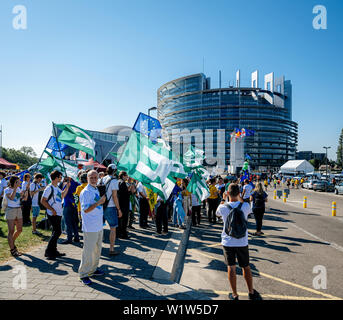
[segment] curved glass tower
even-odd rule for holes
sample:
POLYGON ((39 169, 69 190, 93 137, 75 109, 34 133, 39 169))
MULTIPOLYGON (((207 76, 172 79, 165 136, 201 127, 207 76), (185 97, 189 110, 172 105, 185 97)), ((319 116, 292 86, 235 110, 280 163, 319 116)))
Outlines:
MULTIPOLYGON (((223 162, 217 161, 225 169, 230 162, 230 134, 237 128, 255 130, 255 136, 244 137, 244 153, 251 157, 250 164, 253 169, 270 169, 279 167, 288 160, 295 159, 297 140, 297 123, 292 121, 292 86, 289 80, 285 81, 283 77, 274 80, 274 73, 266 75, 264 79, 264 89, 258 88, 258 72, 256 71, 252 74, 251 87, 240 87, 240 75, 238 70, 236 77, 236 86, 213 89, 210 88, 210 79, 201 73, 184 77, 170 81, 161 86, 157 91, 158 109, 158 117, 163 128, 164 136, 169 135, 173 132, 196 131, 202 136, 202 144, 205 151, 209 144, 214 145, 209 149, 213 154, 213 159, 223 158, 223 162), (209 134, 213 130, 213 138, 206 136, 206 130, 209 134)), ((192 136, 190 143, 194 144, 197 135, 192 136)))

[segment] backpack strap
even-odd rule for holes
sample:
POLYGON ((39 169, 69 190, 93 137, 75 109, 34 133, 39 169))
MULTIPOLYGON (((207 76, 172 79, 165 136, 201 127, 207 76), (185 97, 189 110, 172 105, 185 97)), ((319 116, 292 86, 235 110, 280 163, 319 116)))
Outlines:
POLYGON ((243 203, 241 202, 238 206, 237 208, 241 210, 244 203, 243 201, 243 203))
POLYGON ((53 186, 51 184, 51 192, 47 200, 49 202, 51 199, 52 197, 54 201, 53 205, 55 203, 54 194, 53 186))
MULTIPOLYGON (((106 187, 106 191, 105 194, 107 198, 107 192, 109 188, 110 184, 112 181, 113 180, 116 178, 112 177, 111 178, 109 182, 107 182, 106 187)), ((109 201, 110 201, 112 196, 112 191, 111 194, 108 200, 109 201)))
POLYGON ((225 206, 231 211, 233 208, 228 204, 225 206))

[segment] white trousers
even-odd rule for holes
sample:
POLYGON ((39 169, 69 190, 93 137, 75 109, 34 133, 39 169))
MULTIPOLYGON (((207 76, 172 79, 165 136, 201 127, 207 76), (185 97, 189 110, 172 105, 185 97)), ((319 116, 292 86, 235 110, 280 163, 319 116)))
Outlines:
POLYGON ((88 277, 91 274, 95 272, 98 267, 99 262, 101 254, 103 237, 103 230, 97 232, 83 232, 83 239, 84 241, 80 267, 79 268, 79 274, 80 278, 88 277))

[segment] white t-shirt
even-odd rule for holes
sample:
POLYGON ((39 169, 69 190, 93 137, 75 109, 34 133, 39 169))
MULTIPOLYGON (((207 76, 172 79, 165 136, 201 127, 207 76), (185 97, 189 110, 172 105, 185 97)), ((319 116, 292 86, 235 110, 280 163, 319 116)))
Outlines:
POLYGON ((113 199, 112 192, 114 190, 119 190, 119 184, 117 179, 113 177, 109 176, 105 176, 107 177, 104 177, 103 182, 106 186, 107 190, 106 195, 107 199, 111 199, 110 200, 108 204, 108 207, 115 207, 115 204, 113 199), (111 178, 112 180, 110 183, 109 182, 110 180, 111 178), (109 183, 109 186, 106 184, 109 183))
POLYGON ((98 189, 88 184, 82 191, 80 195, 81 212, 82 220, 82 228, 83 232, 100 232, 103 228, 103 206, 101 205, 97 207, 91 211, 87 213, 83 212, 86 210, 92 205, 96 203, 96 202, 100 200, 100 194, 98 189))
MULTIPOLYGON (((41 187, 39 183, 32 182, 30 186, 30 192, 34 192, 39 190, 41 187)), ((38 199, 39 192, 37 192, 32 198, 32 205, 33 207, 37 207, 39 206, 38 199)))
POLYGON ((137 186, 138 197, 141 198, 143 197, 139 194, 142 193, 146 198, 147 196, 147 194, 145 189, 142 183, 140 181, 137 186))
MULTIPOLYGON (((51 184, 49 184, 45 189, 43 193, 42 198, 44 198, 48 199, 53 189, 53 195, 49 201, 48 202, 51 207, 55 210, 58 216, 62 216, 63 209, 62 208, 62 191, 60 188, 56 187, 55 187, 51 184)), ((47 214, 51 216, 53 215, 51 211, 49 210, 47 210, 47 214)))
POLYGON ((21 186, 21 190, 24 191, 28 190, 27 189, 27 185, 30 185, 30 182, 24 181, 21 186))
POLYGON ((13 208, 19 208, 21 206, 20 203, 20 195, 21 189, 17 187, 16 194, 13 200, 10 200, 9 198, 11 195, 13 191, 13 188, 7 187, 4 191, 5 196, 6 194, 7 199, 8 207, 13 208))
POLYGON ((7 187, 8 183, 6 179, 4 177, 1 181, 0 179, 0 197, 2 193, 2 191, 4 191, 7 187))
POLYGON ((245 189, 245 193, 243 199, 245 199, 250 198, 253 188, 249 183, 248 185, 244 185, 243 190, 244 191, 245 189))
POLYGON ((198 198, 197 199, 196 195, 193 194, 191 195, 192 199, 192 206, 199 206, 200 204, 198 198))
MULTIPOLYGON (((222 240, 221 244, 224 246, 231 247, 244 247, 248 245, 248 229, 246 232, 246 236, 242 238, 238 239, 228 236, 225 231, 225 223, 226 219, 230 212, 229 208, 225 207, 228 203, 232 208, 235 208, 239 206, 240 202, 238 201, 236 202, 231 202, 219 205, 216 214, 217 216, 221 216, 224 222, 223 227, 222 236, 221 234, 222 240)), ((247 203, 243 203, 242 208, 242 210, 246 219, 247 220, 248 220, 248 216, 252 211, 250 205, 247 203)))

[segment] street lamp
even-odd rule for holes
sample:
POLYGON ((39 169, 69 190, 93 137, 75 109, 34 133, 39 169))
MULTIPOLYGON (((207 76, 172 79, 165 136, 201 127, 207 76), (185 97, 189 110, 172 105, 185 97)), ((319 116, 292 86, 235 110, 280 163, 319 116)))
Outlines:
POLYGON ((331 146, 327 147, 325 146, 322 148, 326 149, 326 180, 328 180, 328 163, 327 150, 331 148, 331 146))
POLYGON ((157 107, 152 107, 148 109, 148 114, 150 117, 150 111, 153 110, 157 110, 157 107))

